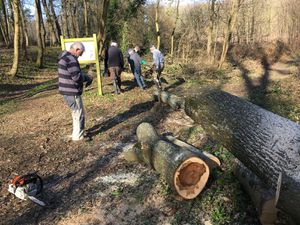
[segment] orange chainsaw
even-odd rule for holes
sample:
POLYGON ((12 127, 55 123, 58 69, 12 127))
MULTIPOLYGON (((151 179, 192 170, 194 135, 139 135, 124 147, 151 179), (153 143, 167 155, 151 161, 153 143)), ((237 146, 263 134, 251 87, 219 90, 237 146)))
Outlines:
POLYGON ((39 176, 35 173, 32 173, 21 176, 17 176, 12 179, 10 185, 9 183, 8 191, 13 194, 17 197, 23 200, 29 199, 38 204, 42 206, 45 206, 46 204, 40 200, 39 200, 34 196, 36 196, 42 192, 43 186, 43 182, 40 176, 39 176))

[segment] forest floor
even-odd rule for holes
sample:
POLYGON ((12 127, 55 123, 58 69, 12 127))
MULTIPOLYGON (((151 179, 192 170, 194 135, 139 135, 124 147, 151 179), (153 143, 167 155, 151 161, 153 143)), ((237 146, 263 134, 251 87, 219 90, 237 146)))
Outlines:
MULTIPOLYGON (((150 78, 147 82, 148 88, 144 91, 140 90, 133 81, 133 77, 129 74, 123 77, 123 87, 125 92, 119 95, 114 95, 110 77, 103 77, 103 96, 97 96, 97 81, 83 93, 86 116, 86 128, 91 133, 92 141, 71 142, 67 137, 71 132, 72 126, 71 113, 57 90, 56 58, 60 49, 47 49, 45 61, 45 68, 38 70, 33 63, 35 49, 30 50, 31 60, 20 64, 20 72, 17 78, 11 79, 3 75, 11 68, 12 50, 0 49, 0 224, 133 224, 141 225, 166 224, 235 224, 252 225, 259 224, 256 212, 250 200, 232 173, 232 162, 234 158, 226 149, 208 138, 202 128, 189 119, 182 111, 174 111, 163 104, 154 102, 152 96, 154 85, 150 78), (159 176, 155 171, 142 164, 126 162, 121 152, 132 145, 136 140, 135 130, 142 121, 150 122, 160 134, 171 134, 195 146, 210 152, 219 157, 222 162, 221 168, 213 172, 206 189, 194 200, 183 200, 177 197, 167 184, 159 176), (7 192, 9 179, 18 174, 25 174, 36 170, 44 181, 44 191, 40 197, 48 206, 42 207, 28 200, 24 202, 7 192)), ((297 122, 300 120, 299 95, 300 90, 298 74, 299 60, 288 52, 277 57, 271 51, 270 58, 246 58, 241 61, 235 61, 225 70, 216 70, 194 64, 171 65, 166 67, 163 76, 166 82, 162 84, 166 90, 181 96, 185 96, 196 92, 199 87, 206 85, 212 85, 253 102, 271 111, 297 122)))

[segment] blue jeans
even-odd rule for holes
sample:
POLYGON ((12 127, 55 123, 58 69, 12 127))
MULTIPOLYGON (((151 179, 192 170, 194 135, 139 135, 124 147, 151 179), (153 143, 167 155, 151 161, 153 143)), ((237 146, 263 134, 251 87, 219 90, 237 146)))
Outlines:
POLYGON ((73 125, 72 140, 77 141, 75 140, 80 140, 83 138, 84 126, 85 122, 85 118, 83 104, 81 96, 71 96, 63 95, 65 101, 68 105, 71 110, 72 113, 73 125))
POLYGON ((138 86, 142 89, 146 86, 143 78, 141 75, 141 70, 139 69, 134 69, 134 75, 137 82, 138 86))

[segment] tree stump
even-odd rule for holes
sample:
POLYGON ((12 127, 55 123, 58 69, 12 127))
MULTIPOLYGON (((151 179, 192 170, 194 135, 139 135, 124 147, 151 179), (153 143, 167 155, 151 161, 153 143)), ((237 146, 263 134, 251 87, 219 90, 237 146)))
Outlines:
POLYGON ((210 170, 207 164, 196 154, 191 151, 184 150, 179 147, 160 138, 151 124, 147 123, 141 123, 136 130, 138 141, 133 148, 124 152, 125 159, 132 161, 144 162, 156 170, 179 195, 185 199, 192 199, 199 195, 205 186, 209 178, 210 170))

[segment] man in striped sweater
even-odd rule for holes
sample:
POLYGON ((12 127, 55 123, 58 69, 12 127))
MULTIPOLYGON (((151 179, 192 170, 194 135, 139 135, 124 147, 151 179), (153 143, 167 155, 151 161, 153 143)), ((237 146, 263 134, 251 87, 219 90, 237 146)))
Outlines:
POLYGON ((72 140, 75 141, 82 140, 84 137, 84 128, 85 120, 84 109, 82 100, 81 96, 83 89, 83 83, 86 82, 86 87, 92 83, 92 78, 82 72, 78 61, 78 57, 82 55, 85 49, 83 44, 80 42, 74 42, 71 46, 69 51, 63 51, 59 56, 58 63, 59 89, 59 93, 63 95, 65 101, 70 108, 72 113, 73 125, 72 140))

